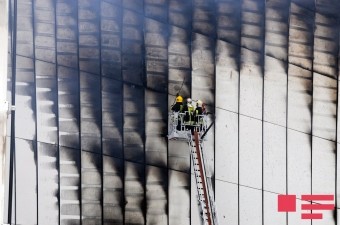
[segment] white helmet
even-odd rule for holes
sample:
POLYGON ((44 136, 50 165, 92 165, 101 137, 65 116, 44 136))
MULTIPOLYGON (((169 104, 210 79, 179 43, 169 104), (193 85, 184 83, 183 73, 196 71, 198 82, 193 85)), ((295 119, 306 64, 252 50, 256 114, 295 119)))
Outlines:
POLYGON ((202 107, 203 103, 201 100, 198 100, 197 102, 197 106, 200 107, 202 107))
POLYGON ((191 104, 192 103, 192 99, 191 98, 187 98, 187 103, 191 104))

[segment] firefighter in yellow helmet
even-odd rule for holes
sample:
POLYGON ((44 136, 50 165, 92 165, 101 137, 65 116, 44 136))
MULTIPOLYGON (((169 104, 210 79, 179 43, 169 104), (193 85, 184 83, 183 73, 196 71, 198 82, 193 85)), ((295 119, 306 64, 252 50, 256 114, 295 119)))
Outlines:
POLYGON ((176 102, 171 108, 171 110, 175 112, 179 112, 182 111, 183 105, 183 97, 179 95, 176 97, 176 102))

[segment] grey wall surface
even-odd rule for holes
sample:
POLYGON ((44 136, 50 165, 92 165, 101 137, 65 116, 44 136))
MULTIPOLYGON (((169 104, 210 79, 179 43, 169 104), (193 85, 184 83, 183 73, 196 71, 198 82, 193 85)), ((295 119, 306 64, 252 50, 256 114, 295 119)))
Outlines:
POLYGON ((296 213, 277 213, 277 194, 335 194, 338 202, 338 188, 339 104, 339 2, 329 0, 114 0, 10 0, 10 54, 8 88, 8 98, 16 108, 9 118, 8 147, 13 157, 13 178, 10 188, 10 207, 7 222, 12 224, 69 225, 119 224, 178 225, 200 224, 194 179, 191 169, 187 143, 166 140, 168 110, 179 90, 183 96, 203 100, 216 118, 216 123, 208 135, 204 147, 208 175, 213 180, 219 225, 269 225, 340 224, 337 210, 323 212, 324 220, 301 220, 300 199, 296 213))

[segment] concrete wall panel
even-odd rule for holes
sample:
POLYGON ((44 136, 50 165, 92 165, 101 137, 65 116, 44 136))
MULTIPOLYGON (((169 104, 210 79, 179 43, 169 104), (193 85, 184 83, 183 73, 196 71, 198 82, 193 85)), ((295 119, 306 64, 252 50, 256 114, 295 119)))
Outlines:
POLYGON ((175 170, 170 170, 169 173, 169 210, 168 208, 169 216, 169 225, 181 224, 185 225, 190 224, 190 176, 186 173, 174 171, 175 170))
POLYGON ((52 224, 58 224, 59 220, 59 182, 59 169, 58 146, 44 143, 38 143, 37 149, 38 151, 38 194, 38 223, 41 224, 51 223, 52 224))
POLYGON ((147 206, 146 213, 146 224, 159 224, 161 225, 168 224, 168 217, 167 213, 168 207, 168 181, 167 170, 152 166, 148 166, 146 169, 146 202, 147 206))
MULTIPOLYGON (((287 193, 297 195, 297 198, 303 194, 311 194, 311 186, 312 182, 311 177, 312 173, 311 168, 311 136, 303 133, 292 130, 288 130, 287 155, 287 193)), ((300 207, 296 208, 298 213, 288 213, 288 223, 310 224, 310 220, 301 220, 301 209, 300 207)), ((302 202, 300 201, 296 203, 299 206, 302 202)))
POLYGON ((124 192, 123 185, 124 187, 123 172, 123 168, 124 164, 122 159, 117 159, 112 157, 104 156, 103 159, 103 216, 103 220, 105 225, 120 224, 124 222, 124 192))
POLYGON ((60 174, 60 211, 60 224, 66 224, 64 225, 73 224, 81 224, 81 169, 80 152, 81 151, 63 147, 59 147, 59 154, 60 162, 59 160, 60 174))
POLYGON ((15 183, 16 181, 15 197, 16 213, 15 220, 17 224, 22 224, 26 223, 33 224, 37 224, 38 218, 37 209, 38 211, 37 192, 37 173, 36 175, 37 167, 36 161, 37 157, 37 147, 33 141, 29 141, 21 139, 16 139, 16 155, 15 159, 16 163, 16 172, 15 183))

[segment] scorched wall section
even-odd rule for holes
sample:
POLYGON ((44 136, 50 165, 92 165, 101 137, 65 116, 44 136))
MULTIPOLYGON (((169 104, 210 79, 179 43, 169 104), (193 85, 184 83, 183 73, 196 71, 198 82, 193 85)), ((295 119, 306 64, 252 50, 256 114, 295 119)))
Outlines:
MULTIPOLYGON (((7 222, 13 224, 107 224, 128 224, 187 225, 200 223, 195 188, 187 143, 167 140, 168 111, 178 92, 185 97, 203 100, 216 123, 208 134, 204 149, 207 165, 207 173, 213 184, 220 225, 306 224, 317 223, 300 219, 300 213, 277 213, 277 194, 338 194, 338 158, 339 38, 339 3, 326 0, 86 0, 10 0, 10 52, 8 86, 8 98, 15 108, 8 121, 12 126, 8 133, 8 148, 13 159, 7 222)), ((338 224, 337 210, 324 213, 324 219, 317 224, 338 224)))

